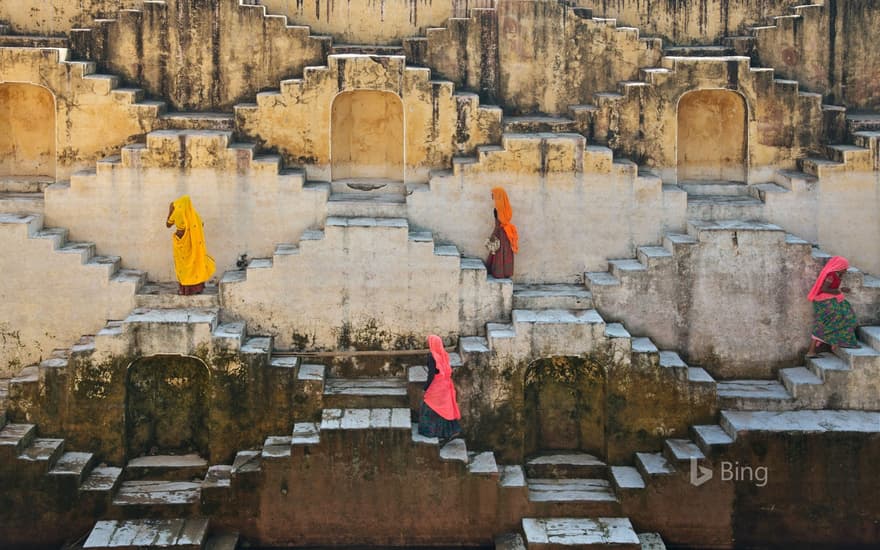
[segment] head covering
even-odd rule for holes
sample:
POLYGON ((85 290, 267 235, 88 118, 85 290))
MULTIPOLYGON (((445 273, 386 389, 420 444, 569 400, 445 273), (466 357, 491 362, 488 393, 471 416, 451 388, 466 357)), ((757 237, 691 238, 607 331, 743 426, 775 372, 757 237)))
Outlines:
POLYGON ((808 300, 813 301, 821 301, 833 298, 840 302, 844 300, 843 294, 830 294, 821 292, 821 288, 826 278, 832 273, 840 271, 846 271, 849 267, 849 263, 844 257, 838 256, 834 256, 826 263, 808 295, 808 300))
POLYGON ((496 187, 491 190, 497 214, 498 220, 505 232, 509 240, 514 253, 518 253, 518 235, 516 226, 511 223, 512 215, 512 209, 507 195, 503 188, 496 187))
POLYGON ((202 220, 194 208, 188 195, 184 195, 173 202, 173 211, 167 221, 173 223, 178 230, 185 230, 183 237, 178 237, 176 233, 172 235, 175 269, 179 283, 183 285, 194 285, 202 283, 210 279, 215 272, 216 266, 214 259, 207 253, 202 220))
POLYGON ((428 335, 428 344, 438 371, 425 393, 424 400, 429 407, 446 420, 456 420, 461 418, 455 389, 451 379, 452 373, 448 354, 444 348, 442 340, 437 335, 428 335))

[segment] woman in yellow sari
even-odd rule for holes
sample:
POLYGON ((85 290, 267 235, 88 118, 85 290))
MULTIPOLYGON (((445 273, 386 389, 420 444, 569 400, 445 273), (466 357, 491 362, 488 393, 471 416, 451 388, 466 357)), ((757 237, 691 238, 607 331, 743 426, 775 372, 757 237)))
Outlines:
POLYGON ((166 222, 166 227, 176 226, 176 232, 172 235, 174 260, 176 274, 179 284, 178 295, 184 295, 199 294, 205 289, 205 284, 214 274, 216 267, 214 259, 207 253, 202 220, 194 208, 188 195, 184 195, 172 202, 169 207, 169 212, 166 222))

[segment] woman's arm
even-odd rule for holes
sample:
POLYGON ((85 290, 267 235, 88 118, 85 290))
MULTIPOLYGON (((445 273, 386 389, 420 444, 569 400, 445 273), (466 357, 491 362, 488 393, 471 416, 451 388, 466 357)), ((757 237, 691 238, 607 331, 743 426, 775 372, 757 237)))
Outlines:
POLYGON ((436 373, 437 373, 436 364, 432 354, 428 354, 427 368, 428 374, 426 382, 424 389, 427 390, 432 382, 436 373))
POLYGON ((174 223, 171 218, 172 215, 174 211, 174 206, 173 202, 169 204, 169 211, 166 220, 166 228, 170 228, 174 223))
POLYGON ((825 293, 833 295, 837 295, 841 294, 841 290, 831 287, 832 284, 830 275, 824 280, 820 289, 820 293, 825 293))

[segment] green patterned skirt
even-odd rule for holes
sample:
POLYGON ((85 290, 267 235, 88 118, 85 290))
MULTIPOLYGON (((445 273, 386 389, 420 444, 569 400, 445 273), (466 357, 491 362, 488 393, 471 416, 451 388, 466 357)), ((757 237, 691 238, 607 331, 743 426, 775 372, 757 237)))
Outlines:
POLYGON ((838 302, 835 298, 821 301, 813 301, 813 307, 815 316, 812 334, 814 338, 831 345, 857 345, 855 331, 857 324, 857 319, 848 301, 838 302))

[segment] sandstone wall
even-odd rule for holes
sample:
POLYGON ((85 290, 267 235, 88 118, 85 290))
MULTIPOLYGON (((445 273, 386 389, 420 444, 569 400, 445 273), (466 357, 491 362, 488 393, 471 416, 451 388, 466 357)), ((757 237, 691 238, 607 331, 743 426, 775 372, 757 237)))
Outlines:
MULTIPOLYGON (((480 108, 475 94, 455 94, 451 82, 432 80, 429 69, 405 67, 404 56, 377 58, 364 55, 334 55, 329 57, 327 67, 309 67, 302 78, 282 82, 280 90, 258 94, 256 104, 240 105, 235 108, 237 131, 244 137, 281 154, 286 164, 303 166, 311 180, 330 180, 333 175, 331 145, 337 138, 331 134, 336 131, 350 131, 358 129, 334 118, 334 103, 341 93, 353 92, 355 97, 362 90, 385 92, 398 96, 402 102, 403 133, 385 133, 385 138, 399 136, 403 142, 385 144, 385 148, 395 147, 403 152, 403 178, 408 182, 426 182, 432 169, 448 166, 453 155, 460 150, 472 150, 477 144, 494 142, 500 134, 501 110, 480 108)), ((367 145, 363 135, 348 139, 358 140, 367 145)))
POLYGON ((84 262, 81 249, 64 252, 55 250, 56 242, 51 236, 37 238, 36 233, 42 228, 39 216, 20 217, 13 215, 0 215, 0 271, 3 275, 3 283, 0 287, 0 377, 16 376, 21 368, 49 357, 55 348, 67 348, 86 333, 96 331, 109 319, 117 319, 125 315, 134 305, 135 282, 114 282, 108 275, 111 265, 84 262))
POLYGON ((326 215, 327 187, 305 188, 302 172, 279 174, 277 157, 252 159, 248 149, 227 148, 226 134, 208 134, 151 133, 147 145, 124 150, 122 159, 100 164, 97 173, 82 173, 74 176, 69 187, 50 188, 46 193, 46 214, 48 224, 68 228, 73 239, 95 239, 103 252, 122 256, 123 266, 146 270, 151 280, 175 281, 171 245, 171 233, 165 226, 169 203, 180 195, 189 194, 204 222, 208 252, 217 260, 218 278, 224 270, 234 268, 238 255, 246 253, 251 257, 270 257, 278 242, 296 242, 303 231, 320 224, 326 215))
MULTIPOLYGON (((160 110, 160 104, 137 103, 137 97, 128 90, 118 89, 116 79, 92 74, 94 68, 88 64, 67 62, 62 49, 0 48, 0 83, 16 83, 17 89, 22 89, 18 84, 30 84, 44 88, 54 96, 54 112, 48 112, 37 104, 11 104, 17 118, 33 109, 29 115, 41 120, 41 124, 53 126, 54 144, 54 168, 46 167, 47 174, 60 180, 65 179, 74 171, 94 166, 96 160, 117 151, 120 146, 135 141, 155 126, 160 110)), ((42 162, 39 155, 33 155, 32 162, 42 162)), ((10 124, 9 119, 0 124, 10 124)))
POLYGON ((493 0, 386 0, 379 2, 372 0, 352 0, 345 2, 306 0, 291 2, 287 0, 263 0, 262 4, 272 13, 286 15, 295 23, 310 26, 314 32, 333 36, 335 42, 353 44, 397 44, 404 38, 423 34, 427 28, 442 26, 448 18, 465 16, 467 7, 491 6, 493 0))
POLYGON ((267 17, 262 6, 240 6, 238 0, 215 0, 204 2, 170 0, 164 3, 145 3, 140 11, 120 11, 113 21, 101 21, 88 25, 92 29, 71 33, 73 50, 83 58, 96 61, 106 70, 142 87, 152 94, 165 100, 177 110, 230 110, 233 104, 244 100, 251 101, 258 91, 279 86, 280 79, 301 75, 305 65, 322 65, 330 40, 312 37, 307 26, 287 27, 285 17, 267 17))
POLYGON ((782 77, 798 80, 806 90, 823 94, 827 102, 845 105, 849 109, 875 110, 880 108, 880 92, 876 83, 880 77, 880 57, 875 46, 876 30, 880 22, 880 7, 877 3, 855 0, 827 0, 823 5, 809 6, 795 10, 801 17, 782 18, 775 20, 775 26, 760 28, 756 33, 754 56, 761 65, 775 68, 782 77))
POLYGON ((684 223, 685 199, 684 193, 664 193, 660 179, 652 176, 637 176, 635 164, 612 164, 611 151, 603 148, 584 148, 583 137, 564 133, 560 136, 538 135, 510 135, 504 138, 503 150, 480 154, 480 162, 463 167, 455 173, 431 178, 429 192, 414 192, 408 199, 409 216, 413 223, 433 231, 436 238, 455 243, 466 255, 480 257, 487 256, 484 244, 494 228, 491 188, 503 186, 509 195, 520 238, 520 252, 516 255, 514 279, 518 282, 580 282, 583 272, 605 265, 608 258, 632 256, 638 244, 658 242, 665 227, 682 228, 684 223))
POLYGON ((598 17, 618 18, 619 23, 637 27, 647 35, 660 36, 673 43, 682 44, 697 44, 716 43, 726 36, 742 34, 748 26, 763 23, 766 18, 784 14, 787 7, 805 3, 797 0, 699 0, 647 2, 643 0, 580 0, 577 4, 593 9, 593 14, 598 17))
POLYGON ((593 93, 615 90, 619 81, 638 79, 639 68, 656 66, 662 54, 660 40, 640 39, 638 29, 616 27, 613 23, 587 18, 555 1, 534 0, 498 3, 498 19, 499 97, 505 110, 517 112, 537 112, 565 114, 570 105, 593 104, 593 93))
POLYGON ((142 0, 84 0, 73 2, 66 0, 22 0, 0 2, 0 21, 10 24, 14 31, 21 34, 50 35, 60 35, 68 33, 71 28, 90 25, 95 18, 104 17, 114 17, 120 9, 136 8, 142 4, 142 0))

